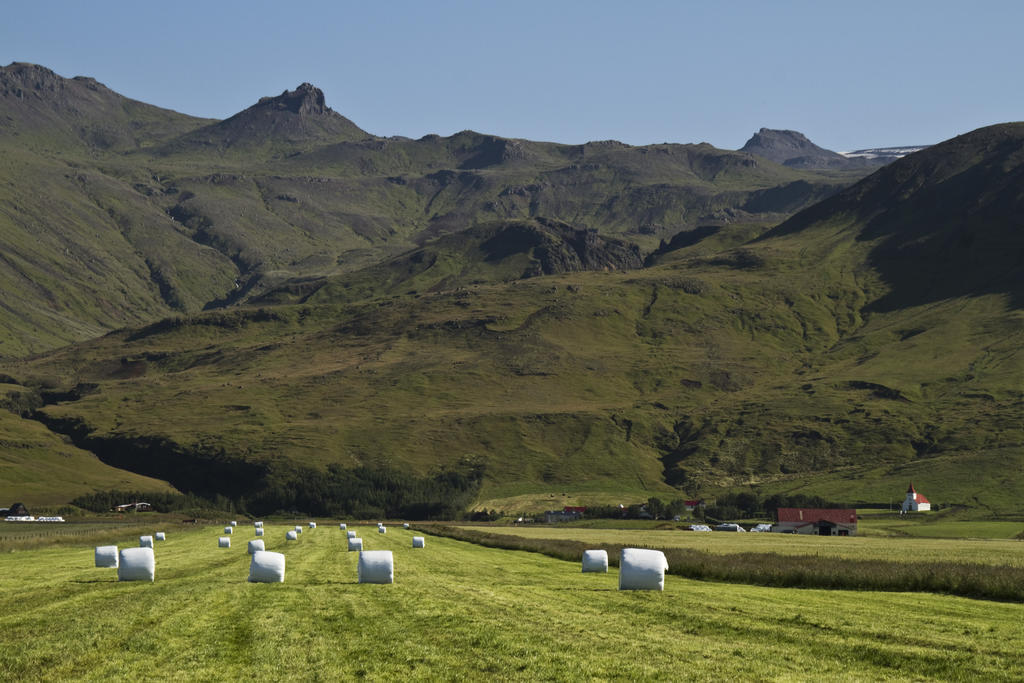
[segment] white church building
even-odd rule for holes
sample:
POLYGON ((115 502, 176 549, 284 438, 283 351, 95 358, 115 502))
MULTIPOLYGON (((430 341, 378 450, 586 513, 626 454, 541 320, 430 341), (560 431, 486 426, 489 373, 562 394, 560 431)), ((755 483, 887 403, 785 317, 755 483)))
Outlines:
POLYGON ((908 512, 931 511, 931 505, 927 498, 915 491, 912 481, 907 491, 906 497, 901 506, 901 512, 905 513, 908 512))

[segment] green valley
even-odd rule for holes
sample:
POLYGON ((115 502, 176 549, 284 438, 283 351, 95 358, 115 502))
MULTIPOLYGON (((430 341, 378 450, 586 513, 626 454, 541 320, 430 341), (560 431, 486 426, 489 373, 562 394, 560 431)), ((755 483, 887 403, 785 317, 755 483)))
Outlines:
MULTIPOLYGON (((4 292, 2 366, 16 419, 43 425, 106 463, 202 496, 225 496, 255 515, 294 510, 323 515, 442 517, 473 506, 518 513, 553 504, 609 504, 737 491, 816 494, 849 505, 886 503, 913 479, 940 506, 962 508, 966 517, 1020 516, 1024 465, 1024 255, 1020 177, 1024 164, 1024 125, 983 128, 877 169, 805 170, 702 144, 634 147, 614 142, 562 145, 463 133, 414 139, 373 137, 324 105, 322 93, 306 84, 218 123, 147 109, 141 124, 122 124, 103 146, 73 127, 45 136, 42 117, 4 95, 11 122, 0 133, 6 185, 0 184, 1 275, 4 292)), ((28 94, 35 107, 67 117, 42 88, 28 94)), ((82 84, 34 70, 42 81, 69 92, 82 84)), ((130 114, 142 106, 93 89, 130 114)))

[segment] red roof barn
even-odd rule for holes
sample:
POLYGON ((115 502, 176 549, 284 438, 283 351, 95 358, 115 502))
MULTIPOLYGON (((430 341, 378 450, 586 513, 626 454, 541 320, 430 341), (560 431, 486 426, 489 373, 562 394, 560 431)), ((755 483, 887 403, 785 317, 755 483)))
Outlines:
POLYGON ((809 534, 814 535, 829 535, 849 536, 856 535, 857 523, 857 515, 855 509, 779 508, 776 512, 777 523, 772 526, 772 532, 809 534))

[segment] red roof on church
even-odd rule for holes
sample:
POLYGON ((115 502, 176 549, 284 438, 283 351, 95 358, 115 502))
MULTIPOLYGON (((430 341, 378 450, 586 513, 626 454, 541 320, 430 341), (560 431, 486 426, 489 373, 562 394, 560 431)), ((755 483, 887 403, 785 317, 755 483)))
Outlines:
POLYGON ((857 520, 856 511, 852 509, 819 509, 797 508, 778 508, 777 513, 777 522, 800 522, 815 523, 821 521, 827 521, 836 524, 856 524, 857 520))
POLYGON ((911 481, 907 491, 908 494, 913 494, 913 500, 918 503, 930 503, 927 498, 920 494, 916 492, 916 491, 911 481))

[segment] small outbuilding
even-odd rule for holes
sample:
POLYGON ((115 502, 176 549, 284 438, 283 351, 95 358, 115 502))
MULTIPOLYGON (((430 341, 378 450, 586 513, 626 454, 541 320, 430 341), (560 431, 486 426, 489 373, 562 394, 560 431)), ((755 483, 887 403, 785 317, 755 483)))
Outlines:
POLYGON ((771 528, 771 532, 794 533, 812 535, 837 536, 855 536, 857 528, 857 515, 855 509, 779 508, 776 512, 776 522, 771 528))

